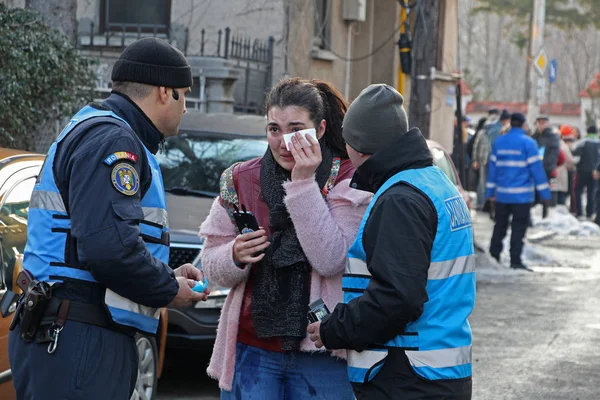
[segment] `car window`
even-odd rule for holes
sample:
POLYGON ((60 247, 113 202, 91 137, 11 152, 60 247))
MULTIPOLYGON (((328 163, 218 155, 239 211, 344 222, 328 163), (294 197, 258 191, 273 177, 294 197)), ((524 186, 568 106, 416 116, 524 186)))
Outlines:
POLYGON ((27 240, 27 222, 30 199, 35 183, 36 177, 30 177, 15 184, 6 194, 0 209, 0 234, 2 250, 2 279, 0 283, 3 289, 12 285, 12 278, 16 260, 18 256, 23 254, 27 240))
POLYGON ((156 158, 160 165, 165 188, 184 187, 189 189, 212 192, 216 195, 219 191, 219 179, 224 170, 236 162, 249 160, 263 155, 268 147, 267 140, 239 138, 224 139, 185 133, 165 140, 165 151, 157 153, 156 158))
POLYGON ((431 148, 431 153, 432 153, 435 165, 439 167, 446 175, 450 180, 450 181, 456 185, 458 185, 458 181, 451 161, 443 150, 436 148, 431 148))

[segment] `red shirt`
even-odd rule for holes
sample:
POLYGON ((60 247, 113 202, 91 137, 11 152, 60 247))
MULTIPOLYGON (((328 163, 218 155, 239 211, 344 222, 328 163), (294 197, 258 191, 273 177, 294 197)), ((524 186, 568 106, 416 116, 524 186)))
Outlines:
POLYGON ((237 341, 243 344, 271 351, 283 352, 281 345, 281 337, 275 337, 263 339, 258 337, 253 326, 252 311, 252 293, 257 267, 256 265, 252 265, 250 275, 246 283, 240 316, 237 341))

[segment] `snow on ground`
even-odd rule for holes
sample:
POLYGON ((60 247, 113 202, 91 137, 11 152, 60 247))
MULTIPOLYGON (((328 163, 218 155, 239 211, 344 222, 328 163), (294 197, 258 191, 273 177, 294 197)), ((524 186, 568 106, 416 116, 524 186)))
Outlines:
POLYGON ((532 219, 534 228, 547 230, 555 232, 560 235, 577 236, 600 236, 600 227, 593 222, 589 221, 580 221, 570 213, 566 206, 557 206, 549 209, 549 214, 546 219, 542 219, 542 205, 537 205, 532 210, 532 219))
MULTIPOLYGON (((532 240, 525 240, 522 255, 522 262, 533 269, 539 271, 548 271, 556 267, 561 269, 565 267, 576 268, 589 268, 589 264, 585 262, 583 253, 578 253, 564 246, 557 245, 556 243, 565 243, 565 240, 574 241, 595 241, 600 235, 600 228, 595 223, 587 221, 580 221, 569 213, 566 207, 562 206, 551 208, 547 218, 542 220, 542 206, 536 206, 532 211, 533 228, 529 228, 527 234, 532 240), (537 239, 545 234, 552 239, 548 240, 537 239)), ((476 258, 478 278, 491 279, 495 277, 514 275, 530 272, 510 269, 510 228, 503 242, 503 250, 500 264, 488 254, 493 228, 493 223, 487 213, 474 213, 473 220, 475 240, 478 248, 484 251, 476 252, 476 258)))

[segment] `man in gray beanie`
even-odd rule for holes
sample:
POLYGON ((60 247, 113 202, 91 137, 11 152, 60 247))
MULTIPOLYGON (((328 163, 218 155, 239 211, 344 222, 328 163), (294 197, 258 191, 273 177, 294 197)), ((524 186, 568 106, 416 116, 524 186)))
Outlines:
POLYGON ((473 235, 469 210, 454 184, 435 166, 425 139, 417 128, 409 129, 402 96, 392 87, 380 84, 367 87, 349 107, 343 123, 343 134, 350 159, 357 169, 350 186, 375 194, 358 231, 358 236, 349 249, 347 269, 342 281, 345 301, 320 322, 309 325, 308 332, 318 348, 348 349, 348 375, 358 399, 422 399, 426 398, 471 399, 471 332, 467 319, 474 307, 475 288, 473 235))
POLYGON ((136 385, 138 357, 134 335, 138 333, 153 335, 157 332, 161 307, 186 307, 207 298, 208 292, 193 292, 194 281, 203 281, 203 274, 189 263, 174 270, 169 266, 169 231, 164 189, 159 167, 154 155, 166 136, 176 135, 185 107, 185 97, 192 84, 191 68, 181 52, 160 39, 148 38, 134 42, 123 51, 112 70, 113 92, 103 103, 87 105, 74 116, 51 147, 31 198, 27 233, 28 239, 23 266, 39 282, 34 288, 47 294, 47 301, 37 301, 32 312, 20 306, 15 316, 17 324, 9 338, 9 357, 18 399, 42 398, 52 400, 72 398, 85 399, 129 399, 136 385), (44 317, 35 323, 29 318, 32 313, 44 317))

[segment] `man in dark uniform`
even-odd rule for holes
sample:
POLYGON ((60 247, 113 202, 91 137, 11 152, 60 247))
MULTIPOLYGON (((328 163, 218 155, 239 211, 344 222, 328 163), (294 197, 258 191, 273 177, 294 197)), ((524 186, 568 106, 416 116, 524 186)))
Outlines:
MULTIPOLYGON (((600 160, 600 142, 598 139, 598 128, 594 125, 590 125, 587 130, 587 135, 585 139, 577 143, 573 151, 573 156, 579 156, 579 161, 577 164, 577 175, 575 188, 575 192, 577 211, 576 213, 577 217, 583 217, 582 197, 584 189, 587 191, 586 217, 590 220, 598 206, 595 202, 594 195, 595 197, 597 183, 594 177, 594 172, 600 160)), ((596 219, 599 218, 597 214, 596 219)))
POLYGON ((140 332, 152 335, 156 333, 160 307, 185 307, 207 298, 208 290, 198 293, 191 289, 204 275, 190 263, 173 270, 168 266, 169 239, 165 197, 160 170, 154 156, 166 136, 176 135, 185 107, 185 97, 192 84, 191 68, 182 53, 167 43, 156 38, 146 38, 133 43, 124 50, 112 71, 113 93, 103 104, 87 106, 75 115, 51 147, 32 196, 29 215, 28 240, 23 266, 41 283, 35 287, 50 296, 46 307, 38 309, 44 315, 33 335, 28 335, 27 307, 15 317, 18 322, 9 339, 9 356, 18 399, 130 399, 137 377, 137 354, 133 335, 140 332))

